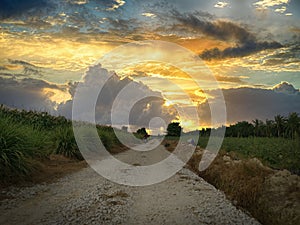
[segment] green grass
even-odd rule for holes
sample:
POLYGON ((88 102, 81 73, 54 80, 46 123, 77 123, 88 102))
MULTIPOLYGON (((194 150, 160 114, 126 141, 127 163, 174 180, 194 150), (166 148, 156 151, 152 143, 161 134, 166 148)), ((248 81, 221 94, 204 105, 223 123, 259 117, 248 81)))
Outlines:
MULTIPOLYGON (((229 137, 225 137, 223 141, 221 149, 227 152, 234 152, 236 156, 242 159, 253 158, 255 157, 259 159, 266 165, 274 169, 286 169, 294 173, 300 174, 300 138, 293 139, 283 138, 252 137, 246 138, 229 137)), ((209 137, 199 137, 198 144, 201 148, 206 148, 208 141, 209 137)), ((183 141, 187 141, 188 139, 192 138, 196 140, 195 136, 191 135, 184 135, 182 138, 183 141)), ((172 140, 170 141, 178 140, 178 137, 165 137, 166 140, 172 140)))
POLYGON ((5 179, 11 178, 17 176, 26 176, 34 169, 35 165, 33 158, 40 158, 44 157, 49 154, 49 150, 51 143, 48 137, 45 132, 38 131, 27 125, 22 125, 17 123, 13 121, 8 117, 0 117, 0 178, 5 179))
MULTIPOLYGON (((45 113, 29 111, 9 109, 0 105, 0 183, 4 183, 8 180, 29 177, 32 172, 37 169, 41 160, 48 158, 50 154, 59 154, 73 159, 84 160, 78 148, 74 135, 71 121, 61 117, 55 117, 45 113)), ((125 151, 117 137, 113 128, 108 126, 101 126, 97 125, 97 132, 103 144, 107 150, 113 153, 125 151)), ((117 130, 118 134, 126 141, 135 141, 128 132, 117 130)), ((91 138, 89 126, 83 126, 83 138, 91 138)))
MULTIPOLYGON (((221 149, 227 152, 234 152, 241 157, 247 158, 251 158, 255 157, 261 160, 266 165, 272 168, 277 169, 287 169, 293 172, 300 173, 300 143, 299 139, 291 140, 293 139, 277 138, 254 137, 244 138, 239 138, 225 137, 221 149)), ((198 144, 200 147, 205 148, 208 141, 208 137, 200 137, 198 144)))
POLYGON ((72 128, 73 127, 67 126, 63 126, 56 129, 53 134, 55 146, 53 153, 63 155, 67 157, 82 160, 83 158, 77 146, 77 145, 72 128))
MULTIPOLYGON (((74 135, 71 121, 61 117, 55 117, 43 112, 26 111, 22 110, 10 109, 0 105, 0 183, 13 179, 17 179, 23 177, 30 177, 30 175, 35 169, 39 169, 38 166, 42 159, 48 158, 50 154, 59 154, 73 159, 84 160, 78 148, 74 135)), ((96 125, 99 137, 106 149, 112 153, 118 153, 125 150, 115 133, 113 127, 96 125)), ((127 141, 132 142, 137 142, 136 138, 127 132, 120 130, 116 130, 118 136, 127 141)), ((83 132, 81 138, 93 138, 90 128, 88 124, 82 123, 85 124, 80 132, 83 132)))

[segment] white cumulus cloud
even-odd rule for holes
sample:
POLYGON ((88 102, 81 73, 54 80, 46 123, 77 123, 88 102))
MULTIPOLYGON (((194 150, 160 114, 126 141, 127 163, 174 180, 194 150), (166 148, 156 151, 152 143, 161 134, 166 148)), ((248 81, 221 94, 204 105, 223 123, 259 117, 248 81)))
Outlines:
POLYGON ((220 1, 213 6, 216 8, 224 8, 228 6, 229 4, 230 3, 220 1))

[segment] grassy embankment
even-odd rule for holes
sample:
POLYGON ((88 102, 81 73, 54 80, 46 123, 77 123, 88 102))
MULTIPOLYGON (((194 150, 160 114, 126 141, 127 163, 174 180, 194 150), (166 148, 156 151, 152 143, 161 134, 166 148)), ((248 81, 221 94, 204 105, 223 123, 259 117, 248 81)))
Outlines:
MULTIPOLYGON (((254 137, 244 138, 240 138, 226 137, 223 142, 221 149, 228 153, 234 153, 238 158, 242 159, 253 158, 257 158, 262 161, 264 165, 274 169, 286 169, 294 173, 300 173, 300 141, 298 138, 294 139, 280 138, 254 137)), ((200 137, 198 144, 201 148, 205 148, 208 141, 208 137, 200 137)))
MULTIPOLYGON (((208 137, 200 137, 196 151, 188 163, 191 169, 219 189, 225 192, 226 196, 239 207, 246 209, 263 224, 271 225, 288 224, 299 224, 300 218, 300 177, 291 173, 300 173, 300 144, 299 139, 269 138, 260 138, 256 137, 242 138, 236 138, 226 137, 223 142, 220 152, 208 169, 200 172, 198 166, 203 154, 203 150, 206 146, 208 141, 208 137)), ((165 146, 170 150, 176 146, 176 138, 167 138, 165 146)), ((192 138, 192 136, 185 136, 184 139, 192 138)))
MULTIPOLYGON (((83 158, 77 146, 73 132, 71 121, 61 117, 55 117, 45 113, 31 112, 9 109, 2 106, 0 108, 0 185, 29 180, 32 178, 32 174, 39 172, 44 168, 49 166, 48 160, 61 157, 53 157, 53 155, 61 155, 73 159, 71 162, 81 161, 83 158)), ((124 150, 124 146, 122 146, 111 127, 97 125, 97 130, 101 140, 108 151, 115 153, 124 150)), ((127 132, 120 131, 123 135, 127 135, 127 132)), ((53 165, 57 167, 61 165, 53 165)))

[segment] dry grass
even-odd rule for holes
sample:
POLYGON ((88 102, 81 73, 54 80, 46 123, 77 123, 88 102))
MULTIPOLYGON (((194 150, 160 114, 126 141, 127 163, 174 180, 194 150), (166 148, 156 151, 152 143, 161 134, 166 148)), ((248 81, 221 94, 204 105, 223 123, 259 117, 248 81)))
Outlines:
POLYGON ((223 191, 230 200, 236 205, 248 211, 263 224, 270 225, 277 225, 286 224, 293 225, 300 224, 300 176, 292 175, 287 171, 275 171, 265 166, 258 159, 242 159, 237 153, 228 153, 221 151, 209 168, 201 172, 198 171, 198 166, 202 157, 202 151, 198 147, 194 154, 188 163, 190 169, 197 173, 207 181, 212 184, 217 188, 223 191))
POLYGON ((259 208, 257 205, 258 199, 261 195, 264 182, 267 176, 271 174, 270 170, 265 169, 255 162, 250 160, 244 161, 237 163, 225 163, 221 156, 219 156, 208 169, 204 171, 199 173, 202 177, 215 186, 219 189, 223 190, 228 197, 238 206, 240 206, 248 210, 255 216, 261 213, 259 208))

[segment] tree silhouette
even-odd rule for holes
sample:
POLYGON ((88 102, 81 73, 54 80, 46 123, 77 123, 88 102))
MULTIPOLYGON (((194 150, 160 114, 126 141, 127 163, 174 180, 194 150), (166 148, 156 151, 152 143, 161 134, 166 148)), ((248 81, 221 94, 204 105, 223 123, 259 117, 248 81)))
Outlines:
POLYGON ((279 115, 276 115, 274 118, 276 126, 277 132, 277 137, 281 137, 282 135, 282 131, 285 125, 285 121, 283 116, 279 115))
POLYGON ((167 136, 174 136, 179 137, 181 135, 182 127, 181 127, 179 122, 173 122, 169 124, 168 123, 167 132, 167 136))
POLYGON ((274 121, 270 120, 267 119, 266 122, 266 127, 265 125, 266 129, 266 136, 268 137, 272 137, 273 136, 272 133, 274 132, 272 132, 274 129, 273 130, 274 126, 274 121))
POLYGON ((144 137, 148 136, 148 134, 145 128, 144 127, 139 129, 135 132, 139 135, 139 136, 144 137))
MULTIPOLYGON (((273 120, 268 119, 264 122, 258 119, 252 120, 252 124, 247 121, 241 121, 226 127, 226 131, 225 136, 228 137, 249 137, 253 136, 258 137, 279 137, 295 139, 297 133, 300 137, 300 116, 295 112, 291 112, 287 118, 281 115, 276 115, 273 120)), ((209 135, 212 129, 204 128, 199 131, 200 136, 204 137, 209 135)))
POLYGON ((295 137, 296 131, 299 131, 299 128, 300 118, 299 118, 297 113, 293 112, 294 113, 290 113, 287 119, 287 132, 292 139, 296 138, 295 137))
POLYGON ((252 121, 254 125, 255 136, 257 136, 257 137, 261 135, 261 131, 263 126, 263 121, 256 119, 252 121))

